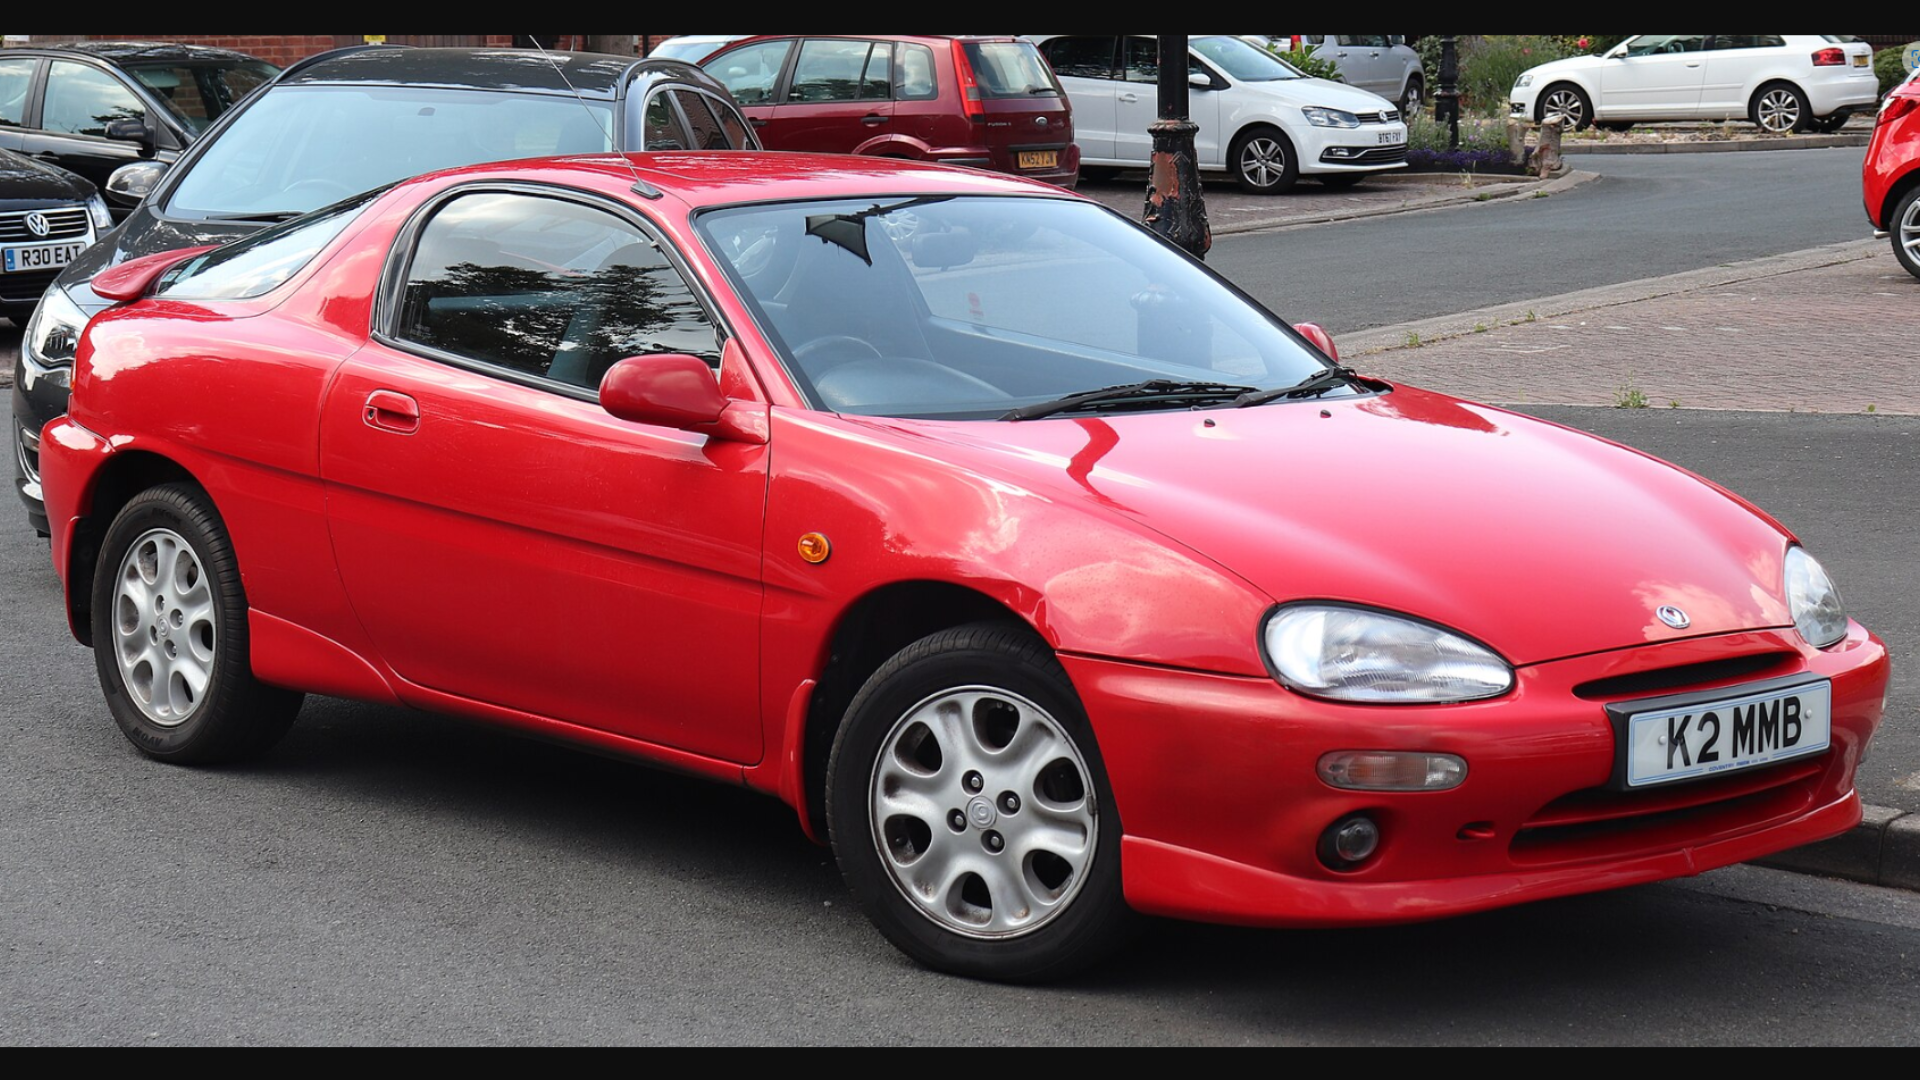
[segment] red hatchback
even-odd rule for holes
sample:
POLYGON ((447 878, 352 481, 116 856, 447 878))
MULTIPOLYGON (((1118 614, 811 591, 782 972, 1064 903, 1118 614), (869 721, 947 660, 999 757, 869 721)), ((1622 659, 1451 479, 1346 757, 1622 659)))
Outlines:
POLYGON ((733 42, 701 64, 730 89, 767 149, 872 155, 962 165, 1019 175, 1070 188, 1077 183, 1079 162, 1068 98, 1033 43, 1008 37, 878 36, 761 36, 733 42))
POLYGON ((73 632, 92 644, 106 708, 136 747, 161 761, 230 761, 271 747, 310 692, 444 711, 756 789, 789 802, 882 932, 913 957, 946 970, 1007 979, 1058 977, 1119 945, 1138 913, 1280 927, 1398 923, 1691 874, 1846 832, 1863 816, 1853 777, 1883 711, 1889 657, 1790 531, 1726 490, 1648 455, 1526 416, 1366 377, 1338 365, 1324 332, 1288 324, 1140 224, 1059 188, 983 172, 840 156, 727 152, 525 160, 430 174, 291 220, 219 249, 148 255, 99 274, 94 290, 120 302, 81 333, 69 414, 43 429, 43 484, 73 632))
POLYGON ((1893 249, 1904 269, 1920 278, 1920 71, 1893 90, 1883 99, 1863 168, 1863 195, 1866 212, 1879 237, 1891 236, 1893 249))

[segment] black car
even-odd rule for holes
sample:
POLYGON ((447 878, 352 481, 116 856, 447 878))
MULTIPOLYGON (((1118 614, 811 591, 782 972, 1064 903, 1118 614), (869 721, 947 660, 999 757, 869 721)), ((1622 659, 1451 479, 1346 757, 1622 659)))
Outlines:
POLYGON ((356 46, 300 60, 216 121, 173 165, 142 161, 117 170, 108 186, 145 199, 122 224, 58 275, 21 343, 13 400, 19 490, 35 529, 48 529, 27 445, 48 421, 65 412, 74 350, 87 319, 110 304, 89 287, 95 274, 128 258, 232 239, 382 185, 432 170, 496 160, 623 150, 759 149, 758 141, 725 87, 698 67, 679 61, 569 52, 356 46))
MULTIPOLYGON (((112 171, 135 160, 175 161, 189 144, 231 106, 274 77, 280 69, 245 53, 196 45, 117 41, 76 43, 57 47, 14 48, 0 54, 0 148, 51 161, 81 175, 105 190, 112 171)), ((138 200, 107 190, 107 199, 117 219, 125 216, 138 200)))
POLYGON ((77 175, 51 164, 0 150, 0 316, 23 324, 56 274, 95 241, 97 233, 112 226, 106 208, 94 185, 77 175))

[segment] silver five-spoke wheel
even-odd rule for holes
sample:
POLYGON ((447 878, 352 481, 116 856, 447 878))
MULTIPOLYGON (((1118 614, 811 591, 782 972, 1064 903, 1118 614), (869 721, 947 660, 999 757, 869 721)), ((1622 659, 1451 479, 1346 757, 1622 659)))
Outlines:
POLYGON ((1240 172, 1255 186, 1264 188, 1279 184, 1286 175, 1287 157, 1286 150, 1276 139, 1266 136, 1255 136, 1244 143, 1240 155, 1240 172))
POLYGON ((133 702, 150 721, 162 727, 175 727, 190 718, 205 697, 215 661, 217 614, 205 567, 190 543, 172 529, 156 528, 145 532, 129 547, 119 566, 114 607, 115 651, 123 681, 133 702))
POLYGON ((911 708, 884 738, 868 787, 873 839, 897 888, 919 912, 947 930, 973 938, 1004 938, 1032 932, 1064 910, 1086 877, 1097 846, 1097 808, 1087 765, 1059 722, 1045 710, 1018 694, 987 686, 967 686, 940 692, 911 708))

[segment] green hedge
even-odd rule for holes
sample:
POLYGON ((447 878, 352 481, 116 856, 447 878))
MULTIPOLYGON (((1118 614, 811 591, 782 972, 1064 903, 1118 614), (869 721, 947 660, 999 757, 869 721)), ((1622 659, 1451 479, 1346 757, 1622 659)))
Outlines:
POLYGON ((1881 50, 1874 55, 1874 69, 1879 81, 1879 90, 1882 95, 1906 79, 1909 73, 1904 64, 1905 46, 1900 46, 1881 50))

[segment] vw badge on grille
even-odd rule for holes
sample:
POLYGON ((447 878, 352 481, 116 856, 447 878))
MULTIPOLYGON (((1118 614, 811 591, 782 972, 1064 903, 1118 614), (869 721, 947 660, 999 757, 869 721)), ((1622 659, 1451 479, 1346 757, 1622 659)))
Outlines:
POLYGON ((1664 623, 1673 629, 1684 629, 1690 625, 1690 619, 1686 612, 1676 606, 1665 605, 1656 609, 1656 616, 1664 623))
POLYGON ((24 219, 27 228, 34 236, 45 237, 50 233, 51 228, 45 214, 38 212, 33 212, 26 215, 24 219))

